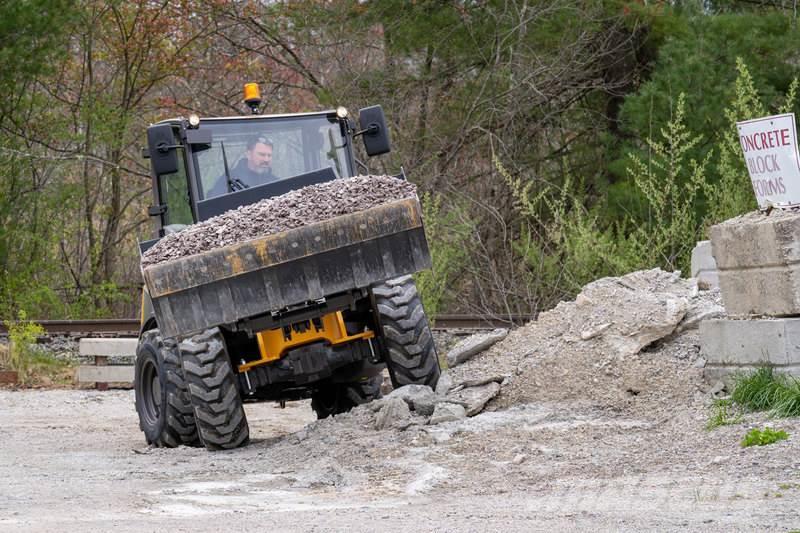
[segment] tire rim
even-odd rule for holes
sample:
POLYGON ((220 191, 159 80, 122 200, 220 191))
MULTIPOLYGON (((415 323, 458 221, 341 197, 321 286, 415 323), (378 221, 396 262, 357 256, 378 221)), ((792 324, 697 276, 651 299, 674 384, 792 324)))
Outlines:
POLYGON ((158 370, 152 361, 148 361, 142 373, 142 384, 143 388, 142 392, 144 412, 144 416, 148 425, 152 426, 157 424, 160 414, 161 406, 161 388, 158 370))

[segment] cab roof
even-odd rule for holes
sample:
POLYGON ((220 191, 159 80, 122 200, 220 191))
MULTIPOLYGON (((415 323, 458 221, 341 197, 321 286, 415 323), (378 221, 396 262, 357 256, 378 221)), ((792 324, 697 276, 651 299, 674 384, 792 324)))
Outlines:
MULTIPOLYGON (((200 117, 201 122, 210 122, 240 120, 277 119, 290 118, 301 118, 317 116, 327 116, 332 115, 336 116, 336 110, 331 109, 322 111, 299 113, 273 114, 249 115, 222 117, 200 117)), ((177 117, 162 120, 152 125, 163 124, 168 124, 177 123, 185 119, 185 117, 177 117)))

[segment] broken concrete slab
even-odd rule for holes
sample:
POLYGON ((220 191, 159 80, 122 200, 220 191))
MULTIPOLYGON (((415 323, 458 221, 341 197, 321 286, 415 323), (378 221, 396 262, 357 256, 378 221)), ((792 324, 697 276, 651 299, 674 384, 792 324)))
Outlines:
POLYGON ((435 393, 440 396, 446 395, 453 386, 453 382, 451 374, 447 369, 441 372, 438 382, 436 386, 435 393))
POLYGON ((800 213, 777 210, 773 210, 769 215, 756 212, 731 219, 710 228, 711 243, 718 270, 720 287, 725 308, 729 315, 753 315, 785 316, 800 314, 800 213))
POLYGON ((454 400, 465 406, 467 416, 473 416, 481 412, 489 401, 499 394, 501 387, 499 383, 492 381, 486 384, 474 387, 470 387, 448 394, 447 398, 448 402, 454 400))
POLYGON ((603 332, 602 337, 608 346, 622 355, 634 355, 650 344, 671 334, 682 320, 689 308, 688 300, 684 298, 673 298, 643 297, 638 293, 641 306, 637 311, 638 319, 630 321, 626 324, 613 324, 608 330, 603 332))
POLYGON ((379 430, 391 428, 398 429, 405 429, 413 424, 412 416, 407 403, 400 397, 386 398, 382 403, 382 406, 376 418, 375 427, 379 430))
POLYGON ((447 355, 447 362, 450 367, 456 366, 466 361, 489 348, 506 337, 508 333, 508 329, 496 329, 490 332, 475 334, 461 341, 450 350, 447 355))
POLYGON ((704 375, 712 382, 738 372, 750 371, 766 364, 772 366, 778 371, 800 376, 800 318, 754 319, 727 319, 705 320, 700 325, 701 356, 705 359, 704 375))
POLYGON ((433 414, 430 419, 429 424, 433 425, 447 422, 460 420, 467 417, 466 410, 462 405, 456 403, 444 402, 440 402, 436 406, 433 414))
MULTIPOLYGON (((695 280, 681 280, 679 272, 668 273, 657 269, 633 273, 619 278, 603 278, 586 285, 576 299, 574 305, 573 320, 568 324, 563 338, 565 342, 589 342, 605 344, 609 349, 622 355, 633 355, 646 346, 672 333, 691 307, 689 300, 698 293, 695 280)), ((558 304, 565 309, 569 304, 558 304)))
POLYGON ((725 316, 725 310, 722 306, 711 303, 707 306, 699 306, 691 308, 676 329, 678 333, 689 330, 698 329, 700 324, 702 321, 717 318, 721 318, 725 316))
POLYGON ((433 390, 430 386, 425 385, 409 384, 394 390, 385 397, 388 399, 400 398, 413 410, 418 413, 425 416, 430 416, 433 412, 437 397, 433 390))

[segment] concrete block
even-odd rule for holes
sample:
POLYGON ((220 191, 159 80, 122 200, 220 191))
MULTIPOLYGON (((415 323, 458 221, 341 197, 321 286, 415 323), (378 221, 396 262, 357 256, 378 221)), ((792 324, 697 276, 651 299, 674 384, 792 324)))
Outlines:
POLYGON ((134 366, 130 365, 117 365, 113 366, 79 366, 76 372, 75 379, 80 384, 97 383, 95 382, 108 383, 124 383, 129 384, 133 382, 134 378, 134 366))
POLYGON ((781 318, 777 319, 716 319, 706 320, 700 323, 700 332, 701 354, 706 360, 704 371, 706 378, 710 380, 720 379, 733 373, 753 370, 766 364, 774 367, 779 371, 800 375, 800 318, 781 318))
POLYGON ((710 232, 713 255, 718 269, 719 284, 725 309, 729 315, 756 315, 783 316, 800 315, 800 213, 773 210, 770 214, 753 213, 732 219, 711 227, 710 232))
POLYGON ((705 241, 699 241, 692 252, 691 259, 691 276, 697 279, 699 286, 706 289, 719 287, 719 280, 716 263, 712 253, 712 249, 711 242, 707 240, 705 241))
POLYGON ((108 356, 106 357, 125 356, 129 357, 135 356, 138 343, 138 339, 132 338, 81 338, 79 342, 79 353, 83 356, 108 356))

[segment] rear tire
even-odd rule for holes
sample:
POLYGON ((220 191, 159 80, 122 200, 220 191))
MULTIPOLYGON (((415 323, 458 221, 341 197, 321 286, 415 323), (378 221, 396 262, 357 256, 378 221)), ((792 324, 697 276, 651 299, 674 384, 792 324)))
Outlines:
POLYGON ((177 345, 172 339, 162 340, 158 328, 143 333, 137 349, 134 384, 136 409, 139 416, 140 426, 145 435, 146 443, 159 447, 176 447, 181 444, 195 446, 200 445, 191 402, 181 368, 177 345))
POLYGON ((322 419, 349 411, 353 408, 381 397, 380 391, 383 380, 382 376, 379 374, 361 381, 352 383, 328 383, 318 388, 312 395, 311 407, 316 414, 318 419, 322 419))
POLYGON ((383 283, 372 288, 376 313, 381 332, 385 358, 394 388, 409 384, 418 384, 427 385, 434 389, 441 373, 431 330, 412 276, 403 276, 383 283))
POLYGON ((212 328, 181 343, 182 364, 193 406, 200 439, 207 449, 212 451, 236 448, 249 442, 249 429, 236 379, 222 336, 218 328, 212 328))

